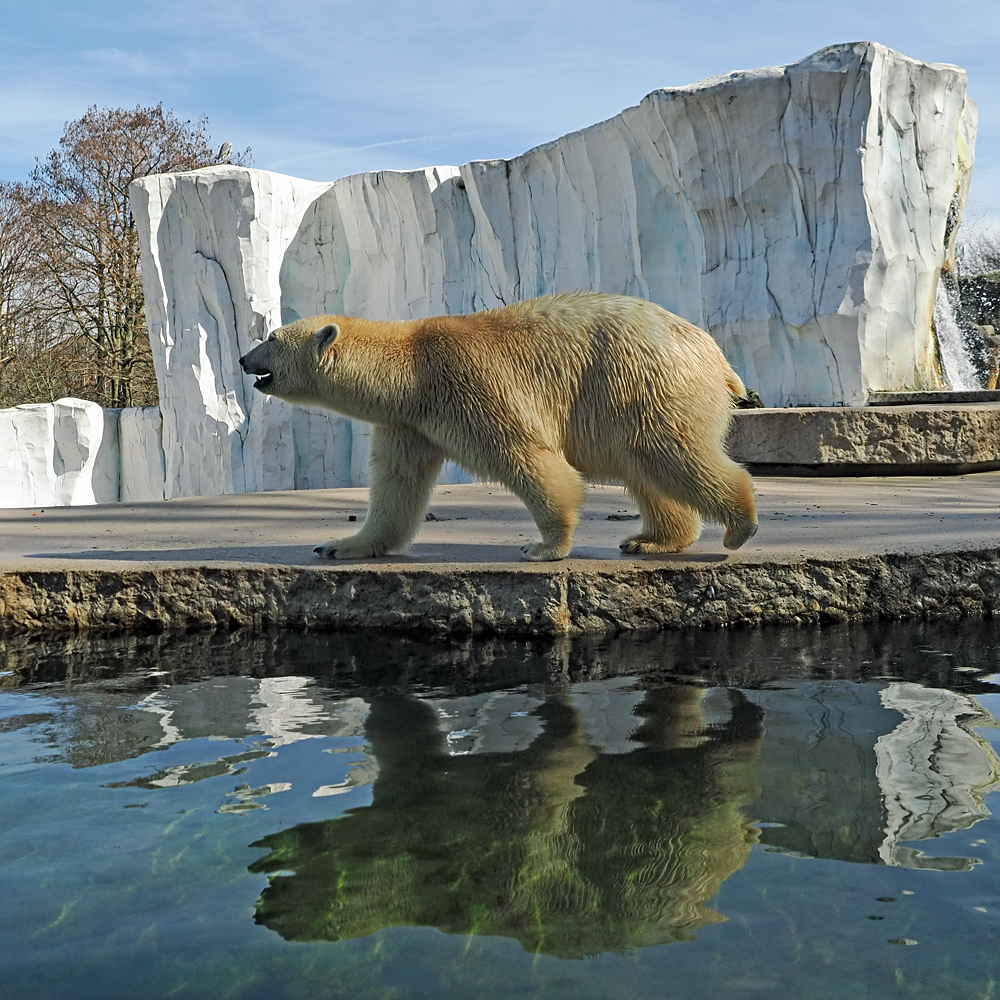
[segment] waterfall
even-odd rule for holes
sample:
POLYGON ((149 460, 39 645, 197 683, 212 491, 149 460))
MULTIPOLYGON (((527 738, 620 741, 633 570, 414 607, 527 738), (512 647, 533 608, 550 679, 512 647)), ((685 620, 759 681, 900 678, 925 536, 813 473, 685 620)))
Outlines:
POLYGON ((940 273, 933 316, 933 321, 941 364, 946 382, 951 390, 979 390, 987 388, 994 377, 996 361, 995 348, 988 342, 981 329, 970 321, 963 313, 958 282, 953 274, 945 268, 940 273))
POLYGON ((945 379, 951 390, 975 390, 983 388, 982 383, 965 344, 965 338, 957 317, 957 311, 953 296, 949 294, 948 284, 943 275, 938 284, 933 317, 939 353, 945 379))

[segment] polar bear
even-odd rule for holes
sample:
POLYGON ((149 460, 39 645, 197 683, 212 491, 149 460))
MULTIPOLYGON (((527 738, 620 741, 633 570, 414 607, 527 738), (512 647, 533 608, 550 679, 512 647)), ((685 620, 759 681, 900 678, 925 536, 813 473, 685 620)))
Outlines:
POLYGON ((333 316, 302 319, 280 328, 239 360, 258 390, 296 404, 320 406, 374 425, 370 500, 366 520, 357 535, 324 543, 314 550, 323 557, 373 558, 405 547, 416 534, 441 465, 447 457, 485 480, 500 482, 526 503, 542 539, 523 547, 525 560, 559 560, 568 555, 587 479, 623 483, 638 505, 643 529, 620 544, 625 553, 668 553, 682 550, 698 539, 702 517, 725 526, 724 546, 737 549, 756 533, 757 524, 751 477, 722 450, 734 398, 746 395, 743 385, 710 335, 651 302, 626 296, 579 292, 546 296, 474 314, 392 322, 333 316))

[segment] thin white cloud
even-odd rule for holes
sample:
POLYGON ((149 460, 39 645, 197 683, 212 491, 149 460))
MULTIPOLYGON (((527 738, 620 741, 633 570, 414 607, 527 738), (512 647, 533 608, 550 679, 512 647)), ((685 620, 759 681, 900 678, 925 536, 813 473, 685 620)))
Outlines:
POLYGON ((480 130, 456 133, 408 137, 352 146, 343 146, 323 145, 276 159, 271 159, 273 169, 282 170, 292 165, 320 158, 347 158, 377 150, 383 150, 436 143, 453 143, 456 139, 480 136, 484 133, 480 130))
POLYGON ((164 73, 164 68, 161 62, 154 60, 145 53, 114 48, 82 50, 80 54, 82 62, 90 64, 99 71, 108 70, 118 75, 124 74, 133 77, 158 77, 164 73))
POLYGON ((873 38, 914 57, 963 65, 980 108, 979 161, 973 191, 1000 215, 1000 190, 992 164, 1000 160, 1000 8, 994 0, 968 0, 958 8, 943 8, 937 0, 745 0, 700 0, 496 0, 377 0, 282 0, 164 0, 156 5, 107 0, 71 5, 64 0, 60 9, 23 4, 8 10, 0 43, 0 176, 19 177, 57 141, 63 123, 89 107, 163 103, 185 118, 208 113, 214 135, 254 149, 255 165, 329 179, 362 169, 395 168, 508 156, 615 114, 659 87, 688 84, 718 73, 792 61, 833 42, 873 38))

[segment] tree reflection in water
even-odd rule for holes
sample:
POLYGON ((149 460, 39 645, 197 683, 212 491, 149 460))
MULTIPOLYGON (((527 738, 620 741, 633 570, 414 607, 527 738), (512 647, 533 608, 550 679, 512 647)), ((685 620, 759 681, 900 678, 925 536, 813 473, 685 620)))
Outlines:
POLYGON ((501 935, 517 939, 527 950, 572 958, 690 939, 697 928, 724 918, 708 905, 723 881, 744 864, 757 832, 744 817, 740 807, 755 796, 753 761, 761 734, 760 711, 738 692, 730 693, 731 717, 722 725, 706 726, 700 688, 668 685, 648 692, 635 713, 642 718, 631 753, 597 754, 588 743, 580 715, 565 696, 550 695, 536 711, 544 730, 527 748, 513 752, 450 756, 430 705, 412 697, 382 696, 373 699, 365 730, 380 769, 371 804, 326 822, 303 824, 267 837, 252 846, 270 850, 250 870, 272 876, 257 905, 256 920, 292 941, 353 939, 393 925, 432 926, 449 933, 501 935))

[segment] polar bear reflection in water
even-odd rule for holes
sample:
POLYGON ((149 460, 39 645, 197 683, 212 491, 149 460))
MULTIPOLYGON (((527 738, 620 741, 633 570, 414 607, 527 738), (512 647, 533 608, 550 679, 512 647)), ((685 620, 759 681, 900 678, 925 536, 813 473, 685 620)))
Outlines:
POLYGON ((254 846, 270 850, 251 870, 276 874, 258 901, 256 920, 291 940, 335 940, 365 936, 387 926, 433 926, 450 933, 503 935, 519 940, 526 949, 570 958, 688 939, 698 927, 724 918, 708 905, 725 879, 743 865, 757 833, 740 808, 756 794, 752 764, 760 736, 760 710, 735 692, 725 722, 706 725, 702 690, 677 686, 637 694, 634 714, 640 717, 628 753, 597 753, 569 696, 550 696, 531 715, 539 730, 525 747, 509 752, 449 753, 432 705, 410 698, 379 698, 373 701, 365 730, 380 768, 371 804, 330 821, 301 825, 268 837, 254 846))
POLYGON ((395 926, 432 926, 449 933, 500 935, 518 940, 528 950, 570 958, 692 939, 700 927, 726 918, 710 905, 724 881, 744 864, 754 843, 801 857, 959 872, 978 864, 975 858, 929 856, 904 844, 967 828, 990 814, 983 797, 998 785, 1000 760, 972 726, 996 724, 972 696, 904 682, 864 684, 796 679, 774 688, 743 690, 672 685, 645 690, 624 679, 572 685, 566 693, 532 694, 528 689, 441 700, 379 695, 370 700, 365 733, 378 768, 371 804, 324 822, 301 824, 252 845, 269 851, 250 870, 272 876, 257 905, 256 920, 291 941, 343 940, 395 926))

